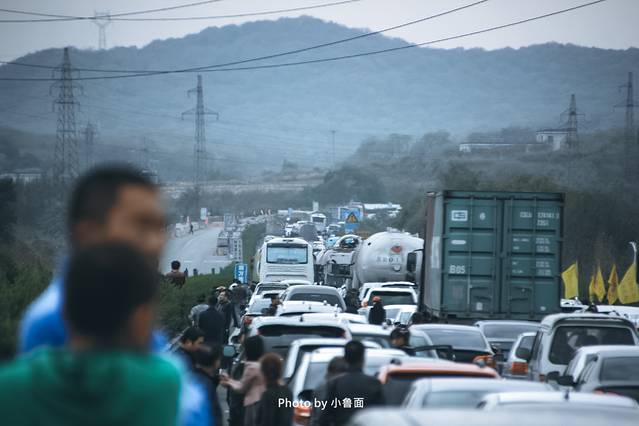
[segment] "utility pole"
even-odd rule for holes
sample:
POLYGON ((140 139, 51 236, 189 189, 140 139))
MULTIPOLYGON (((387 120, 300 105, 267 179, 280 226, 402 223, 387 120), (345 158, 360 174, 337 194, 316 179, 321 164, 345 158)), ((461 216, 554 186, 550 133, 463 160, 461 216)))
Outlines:
POLYGON ((336 130, 331 130, 332 138, 332 167, 334 170, 336 166, 335 151, 335 136, 336 130))
POLYGON ((192 93, 196 93, 197 99, 195 108, 186 111, 182 114, 182 118, 186 115, 195 115, 195 135, 194 158, 194 181, 196 209, 200 209, 199 201, 202 181, 204 180, 206 171, 206 152, 205 121, 204 119, 205 115, 215 115, 219 120, 219 114, 205 107, 203 98, 202 75, 197 75, 197 87, 188 91, 187 93, 189 97, 192 93))
POLYGON ((82 132, 84 141, 85 164, 85 169, 89 169, 93 166, 94 162, 95 137, 97 133, 96 127, 89 121, 85 127, 82 132))
POLYGON ((628 82, 620 87, 620 89, 626 89, 626 99, 624 103, 615 105, 615 108, 620 107, 625 108, 624 150, 624 176, 627 184, 633 185, 639 182, 639 142, 636 138, 634 119, 634 113, 635 103, 633 89, 633 72, 628 72, 628 82))
POLYGON ((57 128, 54 154, 53 177, 54 182, 58 185, 63 186, 67 184, 69 180, 77 177, 79 170, 79 160, 75 116, 75 107, 77 103, 74 98, 74 91, 80 88, 73 81, 73 76, 76 72, 72 67, 70 61, 68 48, 64 48, 63 61, 59 67, 53 70, 53 77, 58 80, 50 86, 50 94, 57 88, 58 92, 57 98, 54 101, 54 106, 57 112, 57 128))
POLYGON ((111 17, 109 11, 103 12, 98 12, 94 12, 94 17, 93 21, 98 27, 99 31, 98 50, 105 50, 107 45, 106 40, 106 27, 111 24, 111 17))
POLYGON ((562 119, 567 116, 566 126, 567 136, 567 144, 570 149, 574 149, 578 148, 579 143, 578 134, 578 117, 579 113, 576 104, 576 99, 575 94, 572 94, 571 97, 569 108, 561 114, 562 119))

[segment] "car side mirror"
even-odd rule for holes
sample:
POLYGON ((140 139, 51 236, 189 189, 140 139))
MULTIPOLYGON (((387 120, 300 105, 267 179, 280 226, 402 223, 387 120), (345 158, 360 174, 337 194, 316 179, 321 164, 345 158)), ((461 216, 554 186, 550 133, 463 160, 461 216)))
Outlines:
POLYGON ((518 347, 515 353, 515 356, 520 359, 524 360, 529 363, 532 354, 531 350, 527 348, 522 347, 518 347))
POLYGON ((552 382, 550 381, 557 382, 559 381, 560 375, 559 371, 551 371, 553 372, 549 372, 546 376, 546 382, 552 382))
POLYGON ((298 395, 298 398, 303 401, 312 401, 314 397, 314 394, 313 389, 304 389, 306 390, 302 390, 298 395))
POLYGON ((575 384, 574 378, 570 375, 562 375, 564 376, 559 376, 556 381, 561 386, 574 387, 576 383, 575 384))
POLYGON ((234 357, 237 353, 235 346, 231 345, 225 345, 223 349, 223 356, 227 358, 230 358, 234 357))

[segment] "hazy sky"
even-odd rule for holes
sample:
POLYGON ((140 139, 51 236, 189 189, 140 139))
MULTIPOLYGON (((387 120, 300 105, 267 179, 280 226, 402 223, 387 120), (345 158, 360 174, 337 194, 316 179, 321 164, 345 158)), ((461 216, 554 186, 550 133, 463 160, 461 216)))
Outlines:
MULTIPOLYGON (((490 33, 440 44, 439 47, 480 47, 492 49, 508 46, 517 47, 552 41, 605 48, 622 49, 639 45, 639 0, 608 0, 603 3, 548 19, 490 33)), ((209 26, 217 26, 289 16, 311 15, 324 20, 337 22, 350 27, 378 29, 416 19, 476 1, 472 0, 363 0, 354 3, 294 13, 292 12, 258 17, 174 22, 115 22, 107 28, 107 46, 142 46, 155 39, 178 37, 197 32, 209 26)), ((421 42, 501 24, 588 2, 588 0, 490 0, 490 2, 447 16, 386 34, 403 38, 411 42, 421 42)), ((32 23, 0 23, 0 59, 9 60, 40 49, 70 45, 83 48, 96 46, 98 41, 98 28, 90 21, 74 22, 32 23)), ((116 13, 190 3, 195 0, 0 0, 1 7, 47 13, 73 15, 92 15, 95 10, 116 13)), ((154 17, 200 16, 243 13, 321 4, 337 0, 224 0, 214 3, 171 11, 139 16, 154 17)), ((0 19, 24 19, 28 16, 0 12, 0 19)))

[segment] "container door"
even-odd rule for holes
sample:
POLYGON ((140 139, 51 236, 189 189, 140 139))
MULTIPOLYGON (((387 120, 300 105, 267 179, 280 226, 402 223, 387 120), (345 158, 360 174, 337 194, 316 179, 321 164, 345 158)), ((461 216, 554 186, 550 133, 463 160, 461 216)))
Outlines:
POLYGON ((503 201, 504 211, 503 254, 504 262, 501 298, 502 312, 509 316, 527 317, 531 318, 546 315, 558 311, 560 288, 560 280, 561 223, 562 207, 560 203, 555 201, 525 200, 508 199, 503 201))
POLYGON ((499 256, 501 213, 496 199, 477 199, 472 197, 466 198, 452 198, 445 201, 445 216, 443 237, 442 308, 447 312, 461 317, 468 316, 488 316, 499 311, 499 301, 498 286, 500 262, 499 256))

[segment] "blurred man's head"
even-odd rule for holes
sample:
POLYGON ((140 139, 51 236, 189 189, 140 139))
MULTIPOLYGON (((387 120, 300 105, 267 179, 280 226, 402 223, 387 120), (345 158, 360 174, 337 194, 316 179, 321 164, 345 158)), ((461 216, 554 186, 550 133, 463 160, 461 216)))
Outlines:
POLYGON ((181 267, 181 263, 179 261, 175 260, 171 262, 171 269, 174 271, 179 271, 180 267, 181 267))
POLYGON ((270 297, 271 301, 271 305, 276 306, 274 305, 278 305, 281 303, 279 295, 274 293, 270 297))
POLYGON ((204 333, 198 328, 193 326, 186 329, 180 338, 180 346, 188 352, 193 352, 200 348, 200 347, 204 342, 204 333))
POLYGON ((348 365, 344 357, 337 356, 332 358, 328 365, 326 374, 326 378, 329 379, 341 374, 347 371, 348 365))
POLYGON ((403 327, 397 327, 390 333, 390 341, 392 346, 397 347, 408 346, 410 339, 410 332, 407 328, 403 327))
POLYGON ((156 267, 165 241, 165 219, 157 188, 150 180, 138 171, 127 166, 104 166, 92 170, 80 178, 75 187, 70 200, 68 224, 72 244, 75 248, 107 241, 120 241, 129 243, 140 250, 156 267))
POLYGON ((355 340, 350 340, 345 346, 345 352, 344 357, 349 367, 354 368, 362 368, 364 363, 364 358, 365 348, 363 344, 359 341, 355 340))
POLYGON ((139 251, 127 244, 119 242, 108 242, 78 248, 71 256, 66 273, 63 314, 69 328, 71 345, 79 349, 86 348, 118 348, 144 350, 148 349, 155 318, 155 308, 158 285, 158 274, 139 251))
POLYGON ((203 370, 212 375, 219 369, 221 362, 222 351, 220 345, 207 346, 209 345, 201 345, 194 353, 195 365, 199 368, 203 370))
POLYGON ((225 290, 223 291, 221 291, 218 297, 218 302, 222 303, 226 303, 229 299, 229 296, 227 291, 225 290))

